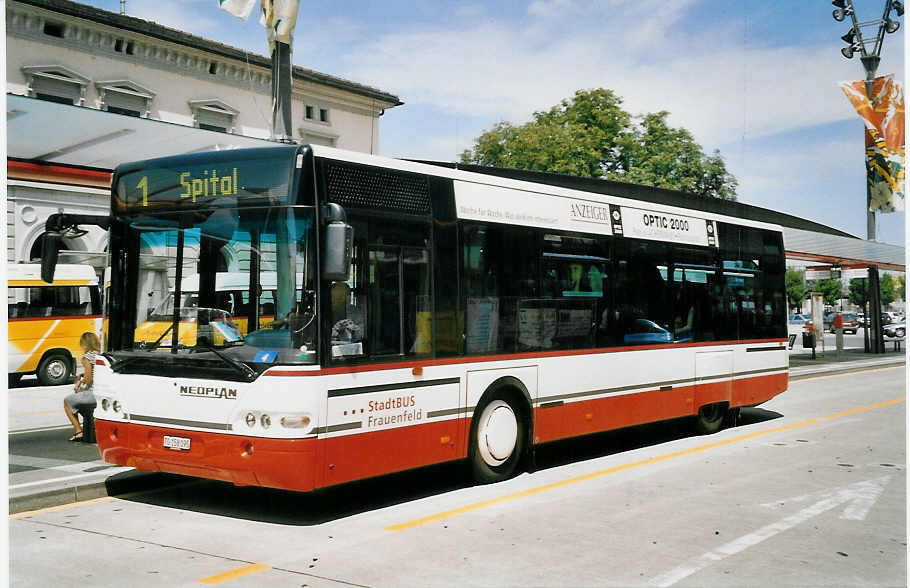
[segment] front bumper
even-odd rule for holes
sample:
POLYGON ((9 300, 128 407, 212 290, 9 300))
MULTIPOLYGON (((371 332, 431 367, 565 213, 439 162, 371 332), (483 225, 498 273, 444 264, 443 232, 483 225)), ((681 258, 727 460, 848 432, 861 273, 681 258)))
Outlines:
POLYGON ((309 491, 314 490, 316 445, 316 437, 296 439, 277 439, 185 430, 95 419, 96 438, 102 458, 108 463, 133 467, 140 471, 157 471, 231 482, 239 486, 255 485, 297 491, 309 491), (163 442, 164 435, 190 438, 190 450, 177 450, 165 448, 163 442))

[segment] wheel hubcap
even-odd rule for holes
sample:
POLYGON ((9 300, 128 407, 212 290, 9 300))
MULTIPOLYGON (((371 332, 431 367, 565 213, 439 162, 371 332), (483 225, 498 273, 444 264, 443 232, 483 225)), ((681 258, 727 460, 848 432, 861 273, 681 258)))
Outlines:
POLYGON ((50 377, 54 379, 58 379, 66 375, 66 364, 61 360, 54 360, 48 364, 47 372, 50 377))
POLYGON ((505 401, 497 400, 487 406, 482 413, 478 428, 478 449, 484 461, 488 464, 494 466, 500 465, 511 457, 517 444, 518 432, 518 424, 516 416, 511 407, 505 401))

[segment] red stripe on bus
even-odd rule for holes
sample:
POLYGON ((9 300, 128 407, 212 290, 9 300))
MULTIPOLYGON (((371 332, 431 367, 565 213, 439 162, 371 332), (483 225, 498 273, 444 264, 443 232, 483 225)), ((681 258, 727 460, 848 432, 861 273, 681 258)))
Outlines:
POLYGON ((284 370, 276 368, 263 373, 264 376, 312 376, 348 373, 356 373, 394 369, 407 369, 415 367, 426 367, 467 363, 570 356, 623 352, 728 345, 748 345, 762 343, 786 343, 788 339, 757 339, 753 340, 691 343, 640 346, 625 346, 619 347, 520 353, 497 355, 467 356, 425 360, 402 360, 396 363, 361 364, 354 366, 345 366, 308 370, 284 370))
MULTIPOLYGON (((321 438, 279 439, 194 431, 95 419, 96 435, 102 458, 109 463, 134 467, 141 471, 159 471, 227 481, 239 485, 258 485, 297 491, 304 491, 466 457, 471 418, 464 417, 376 431, 357 429, 343 435, 321 438), (163 435, 187 437, 192 441, 188 452, 163 448, 163 435)), ((787 389, 788 373, 776 374, 614 396, 568 403, 558 406, 534 409, 534 441, 540 443, 662 420, 694 415, 702 404, 727 401, 730 407, 758 405, 787 389)))
POLYGON ((8 318, 9 323, 10 322, 41 321, 42 320, 64 320, 87 319, 96 319, 104 317, 100 315, 62 315, 35 317, 24 317, 8 318))
POLYGON ((565 403, 559 407, 535 407, 535 441, 542 443, 587 434, 687 416, 695 415, 700 407, 706 404, 726 402, 730 408, 758 405, 787 390, 788 373, 784 373, 693 385, 675 387, 670 390, 653 390, 565 403))

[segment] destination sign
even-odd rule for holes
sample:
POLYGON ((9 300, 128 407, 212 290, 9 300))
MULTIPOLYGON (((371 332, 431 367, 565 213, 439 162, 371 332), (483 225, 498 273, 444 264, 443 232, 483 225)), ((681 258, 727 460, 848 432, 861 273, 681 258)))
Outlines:
POLYGON ((293 169, 293 157, 252 158, 240 160, 214 156, 207 158, 197 156, 177 157, 150 161, 148 167, 139 167, 119 174, 116 181, 116 201, 119 209, 141 210, 209 206, 263 205, 273 205, 287 202, 293 169))

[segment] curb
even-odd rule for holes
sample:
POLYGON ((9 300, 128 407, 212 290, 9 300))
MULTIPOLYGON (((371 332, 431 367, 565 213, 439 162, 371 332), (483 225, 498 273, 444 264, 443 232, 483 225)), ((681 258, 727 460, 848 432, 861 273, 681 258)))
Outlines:
POLYGON ((148 491, 177 484, 184 478, 176 475, 153 472, 141 472, 133 470, 118 473, 103 480, 84 483, 71 486, 10 497, 8 511, 10 515, 106 497, 116 497, 142 491, 148 491))
POLYGON ((795 369, 807 368, 806 371, 797 373, 790 373, 789 378, 791 382, 817 377, 824 375, 835 375, 903 365, 906 363, 904 358, 895 358, 890 360, 873 363, 865 363, 861 365, 846 365, 828 364, 830 367, 825 368, 812 366, 804 366, 795 369))
MULTIPOLYGON (((155 472, 139 472, 134 470, 119 473, 100 481, 89 482, 66 487, 15 496, 9 499, 9 515, 107 497, 115 497, 141 491, 161 490, 184 481, 186 477, 155 472)), ((790 374, 789 378, 791 382, 822 376, 842 374, 896 366, 905 364, 905 359, 901 357, 892 360, 873 363, 864 362, 860 365, 844 365, 826 364, 830 367, 814 366, 804 366, 798 369, 808 368, 813 370, 805 373, 790 374)))

